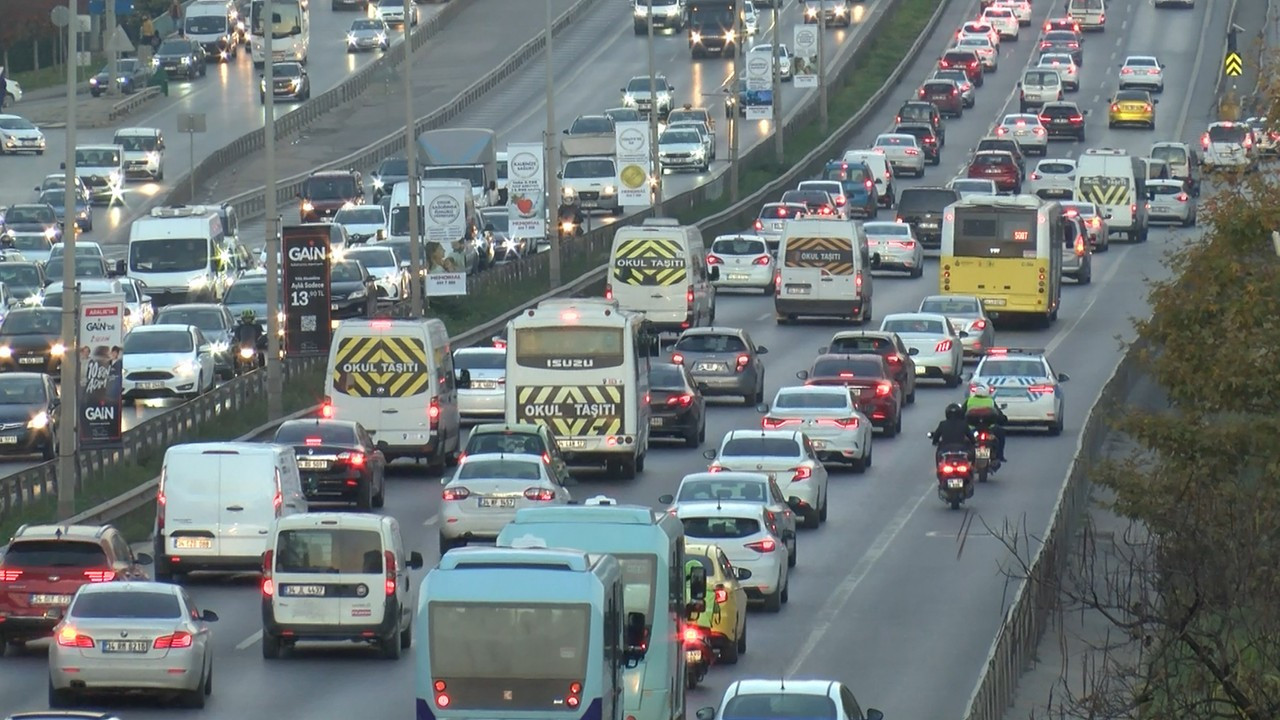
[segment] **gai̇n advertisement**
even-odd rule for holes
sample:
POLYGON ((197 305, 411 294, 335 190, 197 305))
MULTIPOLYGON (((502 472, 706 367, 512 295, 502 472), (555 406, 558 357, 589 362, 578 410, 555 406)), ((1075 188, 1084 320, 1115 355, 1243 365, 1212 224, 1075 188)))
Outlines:
POLYGON ((283 257, 283 308, 285 315, 285 353, 292 357, 323 356, 328 354, 331 335, 330 254, 330 235, 327 226, 296 226, 284 228, 282 233, 283 257))
POLYGON ((545 238, 547 233, 544 147, 538 143, 513 143, 508 145, 508 205, 510 237, 517 239, 545 238))
POLYGON ((85 449, 102 449, 117 448, 122 445, 122 351, 124 335, 125 297, 121 295, 87 295, 81 300, 79 318, 79 404, 80 416, 78 424, 79 447, 85 449))

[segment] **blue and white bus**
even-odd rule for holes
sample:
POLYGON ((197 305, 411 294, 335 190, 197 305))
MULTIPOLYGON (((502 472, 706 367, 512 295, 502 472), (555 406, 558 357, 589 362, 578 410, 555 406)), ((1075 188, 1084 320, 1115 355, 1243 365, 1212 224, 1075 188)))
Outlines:
POLYGON ((618 559, 622 570, 624 615, 630 623, 636 612, 644 615, 646 641, 641 654, 623 672, 625 720, 684 720, 686 666, 681 637, 688 610, 685 593, 683 528, 679 520, 667 513, 656 513, 648 507, 615 505, 612 500, 599 498, 586 501, 584 505, 521 509, 500 534, 497 542, 500 547, 539 541, 551 547, 569 548, 590 553, 608 553, 618 559))
POLYGON ((623 589, 619 563, 609 555, 531 547, 509 548, 473 547, 450 550, 422 581, 415 627, 426 629, 426 642, 416 643, 417 720, 489 720, 498 716, 510 720, 623 720, 623 710, 617 700, 627 655, 623 640, 623 589))

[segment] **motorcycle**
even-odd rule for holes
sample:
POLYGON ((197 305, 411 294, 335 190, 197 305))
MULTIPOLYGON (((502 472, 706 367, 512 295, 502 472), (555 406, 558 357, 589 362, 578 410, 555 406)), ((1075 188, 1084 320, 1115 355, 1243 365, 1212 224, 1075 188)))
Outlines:
POLYGON ((683 633, 683 647, 686 658, 686 685, 688 689, 695 689, 705 677, 715 656, 709 632, 706 628, 691 624, 686 624, 683 633))
POLYGON ((261 338, 257 343, 252 342, 247 339, 239 341, 235 344, 236 349, 234 359, 235 372, 239 375, 250 372, 264 366, 266 354, 265 349, 265 338, 261 338))
MULTIPOLYGON (((959 509, 960 505, 973 496, 973 465, 969 453, 964 450, 947 450, 939 453, 936 471, 938 483, 938 496, 944 502, 949 504, 953 510, 959 509)), ((926 436, 933 440, 933 433, 929 432, 926 436)))
POLYGON ((986 483, 989 476, 994 474, 1002 467, 999 459, 993 452, 996 441, 995 435, 988 427, 980 426, 974 430, 975 450, 974 471, 975 469, 979 483, 986 483))

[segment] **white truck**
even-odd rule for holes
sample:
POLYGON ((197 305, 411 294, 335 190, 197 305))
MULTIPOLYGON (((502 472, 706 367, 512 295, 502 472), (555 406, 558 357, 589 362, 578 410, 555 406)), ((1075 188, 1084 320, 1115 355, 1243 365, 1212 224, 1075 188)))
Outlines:
POLYGON ((488 206, 487 189, 490 183, 498 181, 496 133, 490 129, 459 128, 434 130, 422 133, 418 139, 418 146, 422 154, 423 180, 465 180, 469 182, 475 206, 488 206))

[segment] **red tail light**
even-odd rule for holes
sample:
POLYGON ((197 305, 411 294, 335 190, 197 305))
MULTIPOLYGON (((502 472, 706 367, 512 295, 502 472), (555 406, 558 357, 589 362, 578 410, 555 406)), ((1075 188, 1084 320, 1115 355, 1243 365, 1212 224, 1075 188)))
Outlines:
POLYGON ((364 466, 366 462, 366 455, 361 452, 342 452, 337 457, 338 462, 344 462, 355 468, 360 468, 364 466))
POLYGON ((1123 75, 1129 75, 1133 74, 1133 72, 1132 68, 1127 67, 1123 67, 1121 71, 1122 76, 1123 75))
POLYGON ((1243 141, 1243 145, 1246 149, 1251 148, 1253 144, 1253 140, 1251 135, 1246 135, 1243 141))
POLYGON ((388 550, 384 552, 385 574, 385 595, 389 597, 396 595, 397 585, 397 563, 395 555, 393 551, 388 550))
POLYGON ((1133 203, 1131 203, 1130 208, 1130 213, 1132 214, 1136 213, 1137 205, 1133 203))
POLYGON ((706 258, 707 265, 712 265, 723 264, 723 260, 717 256, 709 254, 706 258))
POLYGON ((68 626, 63 628, 59 633, 57 637, 57 645, 65 647, 71 647, 91 649, 97 646, 93 639, 89 636, 78 633, 74 628, 68 626))
POLYGON ((158 637, 154 640, 153 649, 183 649, 192 647, 193 643, 193 636, 189 633, 184 631, 180 631, 169 635, 158 637))
POLYGON ((282 491, 278 488, 277 488, 273 497, 273 510, 277 518, 280 517, 283 504, 283 500, 282 491))
POLYGON ((451 702, 450 696, 446 693, 447 687, 446 681, 436 679, 433 683, 433 689, 435 693, 434 699, 437 706, 441 708, 445 708, 449 706, 451 702))
POLYGON ((1180 202, 1188 202, 1189 196, 1185 193, 1179 193, 1175 198, 1180 202))
POLYGON ((978 440, 982 441, 986 441, 991 438, 990 434, 986 432, 978 432, 978 440))
POLYGON ((1208 150, 1210 145, 1210 136, 1206 131, 1201 138, 1201 142, 1203 149, 1208 150))
POLYGON ((937 139, 933 136, 927 136, 923 139, 925 144, 935 144, 937 139))
POLYGON ((996 136, 1002 136, 1008 132, 1006 128, 1002 126, 996 128, 996 136))
POLYGON ((942 473, 945 475, 956 474, 967 474, 969 470, 969 466, 967 463, 951 464, 948 463, 941 466, 942 473))
POLYGON ((968 68, 971 70, 977 70, 979 67, 979 62, 976 60, 968 62, 968 68))
POLYGON ((684 408, 690 407, 695 396, 686 393, 684 394, 676 395, 668 398, 665 405, 670 406, 684 408))
POLYGON ((972 322, 970 326, 970 330, 984 330, 987 326, 987 321, 984 319, 979 319, 972 322))
POLYGON ((824 205, 819 208, 819 214, 824 215, 831 215, 833 211, 829 206, 824 205))
POLYGON ((82 574, 89 583, 97 583, 108 582, 115 579, 116 575, 115 571, 111 570, 86 570, 82 574))
POLYGON ((776 550, 776 544, 773 539, 767 537, 766 539, 751 543, 747 543, 745 547, 761 553, 769 553, 776 550))
POLYGON ((740 354, 736 359, 736 371, 740 372, 744 371, 751 360, 751 356, 746 354, 740 354))
POLYGON ((274 583, 272 577, 274 550, 269 549, 263 554, 262 571, 261 591, 264 596, 269 597, 274 596, 274 583))
POLYGON ((441 414, 441 408, 438 399, 433 398, 431 401, 427 411, 430 427, 434 430, 438 425, 441 414))
POLYGON ((682 354, 678 352, 672 353, 671 359, 672 363, 677 364, 683 364, 684 358, 682 354))
POLYGON ((1069 121, 1074 124, 1078 124, 1083 123, 1084 117, 1080 114, 1076 114, 1069 117, 1069 121))
POLYGON ((856 429, 859 425, 859 418, 855 417, 838 419, 822 419, 818 421, 819 425, 833 426, 845 429, 856 429))
POLYGON ((952 97, 958 96, 959 92, 960 91, 956 88, 952 88, 951 93, 950 93, 952 97))
POLYGON ((1077 238, 1074 245, 1074 251, 1077 256, 1080 257, 1084 256, 1086 247, 1083 238, 1077 238))
POLYGON ((876 385, 875 392, 876 396, 882 397, 889 396, 892 391, 892 387, 891 383, 885 382, 881 382, 876 385))
POLYGON ((909 156, 915 156, 919 155, 919 150, 912 148, 905 148, 905 154, 909 156))
POLYGON ((868 190, 872 189, 874 183, 872 180, 868 179, 864 181, 864 187, 868 190))
MULTIPOLYGON (((611 284, 606 284, 605 288, 604 297, 607 300, 614 300, 614 294, 612 289, 611 284)), ((447 695, 443 697, 447 699, 447 695)))
POLYGON ((527 488, 523 494, 526 499, 537 502, 549 502, 555 499, 555 494, 554 490, 543 488, 527 488))
POLYGON ((1111 106, 1111 111, 1114 112, 1119 112, 1120 108, 1118 104, 1113 103, 1111 106))
POLYGON ((1044 135, 1046 131, 1043 127, 1035 127, 1032 132, 1036 135, 1044 135))
POLYGON ((1028 392, 1035 394, 1050 394, 1054 393, 1054 386, 1050 385, 1035 385, 1028 387, 1028 392))
POLYGON ((578 682, 571 682, 569 688, 569 694, 565 699, 566 705, 571 709, 577 708, 580 704, 581 700, 582 684, 578 682))
POLYGON ((321 407, 321 417, 325 419, 333 419, 335 412, 331 398, 325 397, 323 400, 321 407))
POLYGON ((694 291, 691 285, 690 287, 687 288, 686 295, 686 299, 687 305, 692 306, 694 303, 694 291))
POLYGON ((758 219, 754 222, 753 226, 756 231, 760 231, 764 228, 761 220, 758 219))
POLYGON ((803 481, 812 477, 812 468, 805 466, 801 466, 793 469, 793 475, 791 479, 793 481, 803 481))
POLYGON ((775 273, 774 284, 775 296, 781 295, 782 280, 780 271, 775 273))
POLYGON ((792 423, 798 424, 800 420, 766 417, 762 419, 762 429, 777 429, 792 423))
POLYGON ((924 88, 923 87, 918 90, 918 95, 921 99, 926 97, 926 92, 924 88))
POLYGON ((771 258, 768 254, 758 257, 753 260, 753 265, 766 266, 770 263, 771 258))
POLYGON ((717 586, 714 590, 714 602, 718 604, 726 603, 728 598, 728 593, 726 588, 722 586, 717 586))
POLYGON ((1029 179, 1034 180, 1038 180, 1042 178, 1042 177, 1039 173, 1033 172, 1032 172, 1029 179))
POLYGON ((839 195, 834 198, 837 206, 844 206, 847 201, 846 197, 843 195, 839 195))
POLYGON ((0 582, 15 582, 21 578, 24 572, 23 570, 17 569, 0 569, 0 582))
POLYGON ((1144 107, 1144 112, 1148 112, 1148 113, 1153 111, 1153 106, 1150 104, 1145 104, 1144 107))
POLYGON ((462 487, 456 487, 452 488, 446 488, 442 494, 442 499, 445 501, 459 501, 467 499, 470 495, 469 489, 462 487))
POLYGON ((938 342, 935 347, 935 352, 946 352, 952 349, 953 345, 952 341, 948 339, 938 342))
POLYGON ((887 362, 892 365, 897 365, 902 363, 902 358, 895 353, 886 357, 887 362))
POLYGON ((701 641, 701 634, 700 629, 696 626, 688 625, 684 627, 683 636, 683 640, 687 643, 696 643, 701 641))

